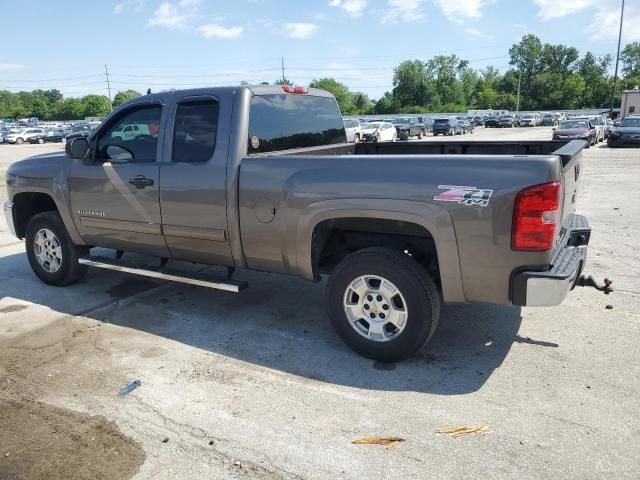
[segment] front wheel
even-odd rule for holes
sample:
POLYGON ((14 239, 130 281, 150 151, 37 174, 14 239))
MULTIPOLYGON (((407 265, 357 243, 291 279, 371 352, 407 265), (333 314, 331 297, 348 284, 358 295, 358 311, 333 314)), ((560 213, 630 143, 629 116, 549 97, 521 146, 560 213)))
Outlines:
POLYGON ((418 134, 418 139, 422 139, 424 134, 423 135, 423 131, 421 129, 418 134))
POLYGON ((326 289, 326 305, 332 326, 347 345, 362 356, 385 362, 398 361, 412 357, 424 347, 434 333, 439 319, 441 303, 439 291, 426 270, 410 256, 398 251, 376 247, 361 250, 347 256, 336 268, 330 277, 326 289))
POLYGON ((354 139, 354 143, 359 143, 360 141, 360 134, 355 134, 354 139))
POLYGON ((88 254, 88 247, 75 245, 69 235, 58 213, 49 211, 35 215, 27 224, 25 243, 28 260, 33 271, 43 282, 51 285, 60 286, 68 285, 76 282, 84 276, 87 270, 87 266, 78 263, 78 258, 88 254))
POLYGON ((16 144, 21 145, 25 142, 24 141, 22 138, 17 138, 16 140, 16 144))

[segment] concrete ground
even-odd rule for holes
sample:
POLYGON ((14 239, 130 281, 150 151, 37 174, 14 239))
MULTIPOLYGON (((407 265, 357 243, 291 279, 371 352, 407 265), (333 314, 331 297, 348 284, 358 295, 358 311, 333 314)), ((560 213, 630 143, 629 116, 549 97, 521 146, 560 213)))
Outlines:
MULTIPOLYGON (((35 440, 41 455, 27 455, 15 432, 0 425, 0 472, 14 472, 14 478, 56 478, 46 473, 76 461, 74 449, 57 449, 58 443, 75 442, 82 454, 93 454, 123 468, 97 471, 95 479, 108 471, 110 480, 125 478, 146 479, 258 478, 263 479, 480 479, 640 479, 640 352, 640 206, 637 188, 640 178, 640 150, 599 147, 584 151, 582 192, 577 205, 593 227, 587 272, 614 279, 615 292, 608 297, 591 289, 575 289, 562 306, 536 309, 485 305, 445 306, 438 331, 424 353, 410 361, 385 366, 357 356, 344 346, 328 325, 323 308, 323 285, 276 275, 240 272, 238 276, 249 280, 249 290, 237 295, 92 269, 82 283, 62 289, 41 284, 28 267, 23 243, 8 235, 5 224, 0 222, 0 400, 17 412, 25 404, 52 425, 50 432, 32 431, 33 422, 12 422, 13 428, 35 440), (436 433, 436 428, 481 423, 490 425, 493 433, 452 439, 436 433), (407 440, 390 449, 376 445, 353 445, 351 440, 374 436, 398 436, 407 440), (78 425, 99 421, 118 443, 95 442, 94 430, 78 430, 78 425), (71 438, 54 421, 63 411, 76 428, 71 438), (118 397, 118 389, 138 378, 143 384, 128 396, 118 397), (25 465, 41 457, 37 472, 25 465)), ((450 139, 549 139, 551 128, 478 130, 471 136, 450 139)), ((11 161, 60 146, 0 146, 0 178, 11 161)), ((80 475, 91 461, 74 470, 80 475)))

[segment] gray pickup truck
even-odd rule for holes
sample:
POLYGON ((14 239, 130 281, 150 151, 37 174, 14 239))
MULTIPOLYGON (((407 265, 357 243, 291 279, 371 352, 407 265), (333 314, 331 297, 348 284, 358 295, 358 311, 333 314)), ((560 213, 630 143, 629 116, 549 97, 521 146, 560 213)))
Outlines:
POLYGON ((115 110, 97 130, 66 145, 66 151, 36 156, 10 165, 7 176, 9 199, 4 205, 7 221, 17 238, 25 238, 27 257, 37 277, 56 287, 77 282, 91 266, 238 292, 247 285, 232 278, 236 267, 293 275, 315 282, 327 275, 326 304, 330 321, 343 340, 358 353, 381 361, 395 361, 415 355, 435 332, 442 302, 482 302, 531 306, 558 305, 575 285, 590 285, 609 292, 611 288, 581 276, 591 229, 584 217, 575 213, 583 142, 406 142, 347 145, 341 115, 335 99, 325 91, 289 86, 245 86, 164 92, 136 98, 115 110), (174 270, 177 260, 227 267, 227 275, 217 277, 174 270), (141 264, 129 251, 154 257, 153 266, 141 264), (115 255, 91 256, 93 246, 115 250, 115 255), (125 136, 126 130, 143 134, 125 136))

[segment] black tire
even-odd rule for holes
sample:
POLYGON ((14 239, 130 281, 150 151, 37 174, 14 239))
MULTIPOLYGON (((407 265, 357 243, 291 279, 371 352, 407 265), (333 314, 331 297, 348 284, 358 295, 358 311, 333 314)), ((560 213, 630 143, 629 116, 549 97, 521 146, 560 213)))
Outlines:
POLYGON ((17 138, 15 143, 19 145, 23 144, 24 142, 24 141, 21 137, 17 138))
POLYGON ((87 255, 89 250, 87 246, 81 246, 74 244, 66 229, 62 220, 57 212, 48 211, 35 215, 27 224, 25 243, 28 260, 33 271, 44 283, 56 286, 63 286, 75 283, 81 279, 87 272, 87 266, 78 263, 78 258, 87 255), (60 244, 62 255, 62 261, 59 269, 55 272, 50 272, 41 266, 36 257, 34 242, 37 232, 44 228, 50 230, 57 238, 60 244))
POLYGON ((412 357, 424 347, 435 332, 440 315, 441 301, 438 289, 426 270, 410 256, 394 250, 378 247, 372 247, 361 250, 349 255, 341 261, 330 277, 326 289, 326 306, 331 324, 343 341, 358 354, 378 361, 389 362, 399 361, 412 357), (407 317, 404 329, 393 338, 383 342, 373 340, 366 338, 354 329, 347 318, 344 307, 344 299, 348 286, 361 275, 374 275, 382 277, 395 285, 406 301, 407 317))
POLYGON ((360 134, 356 133, 354 137, 354 143, 360 143, 360 134))
POLYGON ((418 134, 418 139, 422 139, 423 137, 423 132, 421 129, 418 134))

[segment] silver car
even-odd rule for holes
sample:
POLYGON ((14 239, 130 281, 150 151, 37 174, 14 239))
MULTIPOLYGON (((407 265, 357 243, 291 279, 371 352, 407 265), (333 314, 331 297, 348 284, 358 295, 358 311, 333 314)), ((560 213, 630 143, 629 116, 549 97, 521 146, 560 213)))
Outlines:
POLYGON ((349 118, 344 118, 343 121, 345 129, 346 134, 347 142, 352 143, 359 143, 362 139, 362 128, 360 123, 357 119, 349 118))

